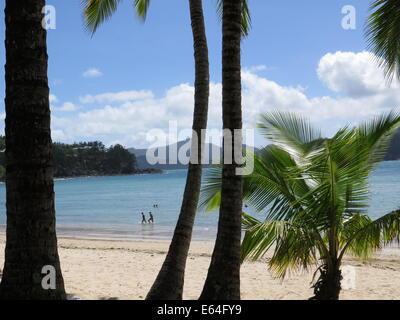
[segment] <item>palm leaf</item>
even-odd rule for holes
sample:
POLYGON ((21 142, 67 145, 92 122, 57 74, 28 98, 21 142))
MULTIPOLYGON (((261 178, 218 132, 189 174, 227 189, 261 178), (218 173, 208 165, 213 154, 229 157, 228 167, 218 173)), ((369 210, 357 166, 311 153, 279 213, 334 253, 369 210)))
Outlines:
POLYGON ((255 260, 261 258, 271 248, 275 246, 274 253, 269 263, 270 269, 275 276, 283 278, 289 271, 296 271, 300 268, 308 268, 309 266, 317 263, 320 251, 325 252, 327 248, 320 240, 315 232, 307 226, 298 224, 291 222, 278 220, 261 222, 253 217, 244 214, 243 220, 243 224, 246 231, 242 244, 241 255, 243 260, 250 258, 255 260))
POLYGON ((84 5, 84 18, 86 23, 86 27, 88 31, 94 34, 100 25, 107 20, 113 15, 117 8, 121 0, 82 0, 82 4, 84 5))
POLYGON ((372 167, 376 165, 378 162, 382 161, 387 152, 394 134, 400 125, 400 113, 392 111, 379 116, 377 116, 370 120, 360 124, 357 129, 358 136, 357 136, 359 147, 363 148, 367 147, 366 151, 368 152, 369 162, 372 167))
POLYGON ((366 34, 371 51, 373 51, 378 58, 379 65, 384 68, 385 75, 390 82, 395 74, 400 80, 400 2, 396 0, 374 0, 369 10, 374 11, 368 16, 366 27, 366 34))
POLYGON ((269 140, 292 155, 296 161, 304 161, 307 154, 312 150, 317 150, 322 141, 320 132, 313 127, 308 120, 293 113, 277 111, 271 112, 261 116, 261 121, 258 125, 262 134, 269 140))
POLYGON ((149 6, 151 1, 149 0, 135 0, 134 3, 138 17, 144 20, 146 19, 149 6))
POLYGON ((363 215, 357 215, 352 217, 345 225, 345 235, 347 239, 346 246, 342 249, 341 258, 347 250, 353 255, 364 259, 368 258, 372 253, 386 245, 392 243, 393 241, 400 242, 400 210, 396 210, 377 219, 372 221, 370 217, 363 215))

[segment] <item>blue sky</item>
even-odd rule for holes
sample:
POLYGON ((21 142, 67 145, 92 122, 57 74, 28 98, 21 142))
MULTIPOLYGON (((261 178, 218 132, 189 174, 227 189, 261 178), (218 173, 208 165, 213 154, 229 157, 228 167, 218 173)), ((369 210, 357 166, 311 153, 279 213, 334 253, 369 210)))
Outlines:
MULTIPOLYGON (((52 94, 53 140, 69 142, 98 139, 110 144, 119 142, 127 146, 143 147, 150 144, 145 139, 145 132, 155 128, 165 129, 167 118, 180 121, 178 127, 190 127, 191 103, 193 76, 193 54, 188 5, 188 0, 153 0, 145 24, 136 18, 132 5, 133 1, 122 1, 117 12, 93 37, 85 31, 80 0, 49 0, 48 4, 56 7, 57 29, 48 31, 49 79, 52 94)), ((394 106, 400 99, 394 91, 384 88, 378 92, 371 87, 382 84, 382 77, 371 80, 376 74, 373 63, 360 54, 366 47, 366 41, 363 35, 363 28, 369 1, 343 0, 322 1, 318 0, 249 0, 253 19, 253 27, 249 36, 242 43, 242 64, 245 72, 244 97, 244 113, 252 117, 244 120, 250 124, 257 121, 257 113, 267 111, 272 108, 296 110, 310 115, 328 99, 326 110, 336 109, 334 113, 325 112, 315 114, 313 121, 326 128, 328 134, 347 121, 354 121, 394 106), (344 30, 340 24, 344 15, 340 12, 345 5, 354 5, 357 15, 356 30, 344 30), (375 101, 376 106, 371 105, 365 113, 356 114, 360 98, 366 101, 375 101), (356 111, 347 115, 349 107, 356 111), (348 73, 343 81, 343 72, 348 73), (337 55, 338 51, 348 54, 337 55)), ((211 102, 210 127, 218 127, 219 96, 221 72, 221 27, 216 11, 216 0, 204 0, 205 13, 210 54, 211 74, 215 95, 211 102)), ((1 63, 4 64, 4 50, 2 46, 1 63)), ((4 83, 0 82, 0 91, 4 93, 4 83)), ((258 137, 255 144, 259 145, 264 142, 258 137)), ((4 35, 4 26, 1 25, 0 35, 4 35)))

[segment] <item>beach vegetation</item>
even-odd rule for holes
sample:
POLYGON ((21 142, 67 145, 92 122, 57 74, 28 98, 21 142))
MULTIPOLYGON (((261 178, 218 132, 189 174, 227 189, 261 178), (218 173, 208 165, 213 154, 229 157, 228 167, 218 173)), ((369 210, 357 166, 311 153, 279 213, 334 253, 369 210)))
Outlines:
MULTIPOLYGON (((283 278, 293 272, 306 271, 314 271, 315 278, 313 283, 314 295, 311 299, 334 300, 339 298, 342 276, 341 269, 344 256, 348 254, 366 261, 375 252, 385 246, 400 240, 400 210, 396 210, 376 219, 372 219, 368 213, 370 175, 384 157, 394 134, 400 123, 400 114, 393 112, 387 113, 355 126, 346 126, 337 131, 332 137, 326 138, 306 119, 293 113, 275 111, 262 115, 258 128, 270 143, 254 156, 254 172, 244 177, 243 200, 255 210, 253 215, 243 213, 242 220, 244 235, 241 246, 241 259, 259 259, 271 252, 271 257, 268 261, 269 269, 275 277, 283 278)), ((220 206, 221 194, 221 168, 211 168, 206 177, 202 192, 202 207, 212 210, 220 206)))

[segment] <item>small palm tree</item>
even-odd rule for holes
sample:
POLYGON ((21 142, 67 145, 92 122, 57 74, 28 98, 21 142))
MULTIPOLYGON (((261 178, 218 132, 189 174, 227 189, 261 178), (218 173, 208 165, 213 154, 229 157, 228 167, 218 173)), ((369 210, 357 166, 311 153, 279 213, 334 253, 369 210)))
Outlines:
MULTIPOLYGON (((291 113, 273 112, 263 116, 259 128, 272 143, 262 150, 258 155, 254 155, 254 172, 244 177, 244 187, 243 198, 258 211, 266 214, 266 219, 262 221, 243 213, 243 225, 246 232, 242 244, 242 261, 247 258, 258 259, 270 249, 274 251, 269 266, 274 275, 283 278, 288 272, 317 266, 320 276, 313 286, 315 296, 311 299, 338 299, 341 288, 341 265, 343 257, 347 253, 366 260, 375 251, 395 240, 399 240, 400 232, 400 211, 395 211, 373 221, 367 214, 368 200, 368 178, 371 172, 383 158, 394 132, 400 126, 400 116, 393 112, 377 117, 354 128, 346 127, 341 129, 330 139, 324 138, 306 120, 291 113)), ((219 205, 220 193, 220 169, 210 171, 203 188, 202 206, 210 210, 219 205)))
POLYGON ((400 79, 400 2, 396 0, 373 0, 370 7, 371 13, 367 20, 366 33, 369 43, 369 47, 379 59, 379 64, 384 68, 386 76, 390 82, 395 74, 398 79, 400 79))

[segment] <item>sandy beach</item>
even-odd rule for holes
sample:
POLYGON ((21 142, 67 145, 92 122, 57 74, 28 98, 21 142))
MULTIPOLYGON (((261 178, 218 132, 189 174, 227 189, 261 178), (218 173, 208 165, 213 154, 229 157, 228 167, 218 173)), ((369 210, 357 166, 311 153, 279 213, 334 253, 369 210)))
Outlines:
MULTIPOLYGON (((139 241, 101 240, 66 238, 59 238, 59 253, 67 292, 72 297, 82 299, 143 299, 152 283, 160 267, 169 244, 167 241, 139 241)), ((355 282, 346 282, 349 288, 342 290, 341 299, 400 299, 400 250, 396 248, 388 248, 380 252, 368 262, 364 262, 348 258, 344 261, 344 265, 353 267, 352 271, 355 276, 355 282)), ((245 262, 242 267, 241 278, 242 299, 268 300, 273 299, 308 299, 312 294, 311 283, 313 272, 293 275, 283 281, 273 278, 267 269, 265 261, 245 262)), ((207 271, 213 246, 213 242, 193 242, 188 261, 185 284, 184 299, 197 299, 201 291, 207 271)), ((4 234, 0 234, 0 265, 4 264, 4 234)))

